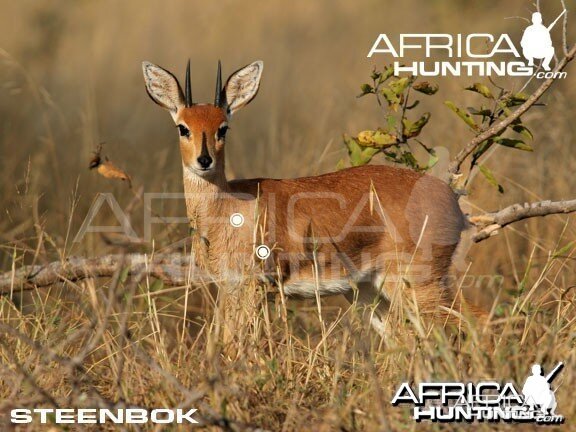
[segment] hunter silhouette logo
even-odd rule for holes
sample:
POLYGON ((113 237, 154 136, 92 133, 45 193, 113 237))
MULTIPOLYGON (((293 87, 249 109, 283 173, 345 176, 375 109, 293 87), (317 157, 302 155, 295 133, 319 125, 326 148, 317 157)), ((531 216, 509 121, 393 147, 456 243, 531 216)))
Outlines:
POLYGON ((391 402, 393 406, 412 405, 413 409, 412 418, 418 422, 426 421, 437 422, 505 422, 534 423, 543 425, 564 423, 564 417, 555 413, 557 402, 551 385, 565 365, 561 362, 547 375, 543 377, 541 365, 536 364, 531 367, 532 374, 527 378, 520 394, 513 382, 480 381, 476 383, 448 382, 426 382, 411 386, 407 381, 401 384, 391 402))
POLYGON ((556 404, 557 405, 554 392, 551 388, 551 383, 565 365, 561 361, 545 378, 542 374, 542 369, 540 365, 536 364, 532 366, 532 375, 528 377, 523 387, 522 392, 528 405, 533 410, 539 407, 543 415, 555 415, 556 404))
POLYGON ((542 23, 542 15, 538 12, 532 13, 532 24, 526 28, 522 37, 521 44, 524 56, 528 61, 528 66, 534 66, 534 59, 543 59, 542 66, 546 71, 550 71, 550 63, 554 55, 554 46, 553 48, 550 32, 559 20, 566 12, 565 9, 556 19, 552 24, 546 27, 542 23))

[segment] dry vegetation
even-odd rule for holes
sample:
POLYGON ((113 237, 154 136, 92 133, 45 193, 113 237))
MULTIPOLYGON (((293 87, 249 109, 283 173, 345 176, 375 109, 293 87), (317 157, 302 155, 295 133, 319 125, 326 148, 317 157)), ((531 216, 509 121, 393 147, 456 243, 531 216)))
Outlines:
MULTIPOLYGON (((521 385, 534 361, 549 367, 560 360, 568 364, 558 379, 558 412, 566 416, 565 431, 576 425, 576 399, 570 396, 576 383, 575 340, 576 232, 573 217, 551 216, 517 224, 475 247, 466 242, 455 269, 459 286, 469 297, 492 311, 494 325, 487 329, 472 323, 460 332, 423 322, 407 300, 392 309, 390 338, 382 341, 365 327, 357 312, 338 299, 319 304, 287 301, 278 295, 269 303, 265 289, 249 279, 237 287, 238 300, 214 285, 168 287, 142 275, 126 276, 121 267, 113 278, 70 281, 26 293, 15 292, 0 298, 0 429, 8 430, 6 414, 12 406, 81 407, 122 403, 145 407, 196 407, 209 427, 236 430, 253 425, 270 430, 387 430, 440 429, 439 425, 416 425, 409 417, 409 410, 389 405, 394 392, 402 381, 511 379, 521 385)), ((72 241, 97 193, 112 192, 140 236, 144 211, 138 192, 181 192, 180 159, 171 122, 146 98, 139 65, 144 58, 177 71, 192 56, 195 99, 211 100, 216 60, 222 58, 227 73, 259 57, 266 63, 261 92, 254 103, 234 119, 228 145, 231 174, 240 177, 307 175, 332 170, 344 152, 340 134, 375 127, 380 119, 370 103, 354 97, 373 64, 364 57, 379 32, 399 33, 424 28, 429 32, 494 31, 519 35, 522 26, 514 20, 497 19, 515 15, 529 16, 530 3, 522 0, 503 2, 428 1, 364 2, 294 1, 287 4, 254 0, 249 8, 242 2, 153 1, 143 7, 137 1, 0 1, 0 184, 0 268, 7 271, 77 255, 92 256, 105 253, 186 251, 187 224, 157 224, 153 242, 119 245, 101 235, 89 234, 80 242, 72 241), (104 152, 133 176, 134 189, 87 171, 91 152, 104 141, 104 152)), ((576 141, 574 68, 571 64, 567 81, 557 83, 544 99, 548 106, 533 108, 523 121, 535 130, 534 154, 496 150, 487 163, 504 185, 505 194, 499 195, 479 177, 466 205, 491 211, 518 201, 574 198, 576 162, 572 152, 576 141)), ((443 147, 446 158, 470 138, 467 131, 440 102, 449 98, 464 106, 474 97, 461 91, 467 80, 440 79, 440 93, 427 109, 432 111, 427 143, 443 147)), ((155 203, 154 213, 185 216, 183 201, 167 200, 155 203)), ((113 214, 103 209, 95 222, 114 224, 113 214)), ((495 425, 477 424, 475 429, 491 430, 495 425)))

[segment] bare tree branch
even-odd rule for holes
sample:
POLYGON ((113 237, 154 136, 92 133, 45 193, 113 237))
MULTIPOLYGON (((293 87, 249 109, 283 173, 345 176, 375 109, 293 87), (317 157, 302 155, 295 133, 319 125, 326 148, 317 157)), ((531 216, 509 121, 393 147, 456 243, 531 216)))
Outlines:
MULTIPOLYGON (((452 181, 460 173, 461 165, 474 151, 482 142, 497 135, 509 126, 532 107, 556 80, 553 77, 545 80, 533 94, 509 116, 477 135, 470 141, 465 146, 456 156, 451 162, 448 168, 448 173, 452 181)), ((566 66, 576 55, 576 43, 558 64, 553 72, 561 72, 566 66)))
POLYGON ((209 277, 196 266, 192 256, 178 253, 170 253, 151 256, 143 254, 109 255, 92 258, 71 257, 64 261, 55 262, 45 265, 24 266, 16 271, 0 274, 0 295, 22 290, 30 290, 36 287, 45 287, 63 281, 74 281, 88 278, 111 277, 118 271, 119 266, 123 266, 127 276, 132 276, 145 273, 159 279, 170 285, 182 285, 192 282, 212 281, 209 277))
POLYGON ((475 242, 479 242, 497 234, 499 230, 505 226, 524 219, 535 217, 540 217, 555 214, 562 214, 576 212, 576 199, 574 200, 558 201, 554 202, 550 201, 544 201, 531 203, 515 204, 496 212, 488 213, 476 216, 469 217, 469 221, 479 230, 471 237, 475 242))
MULTIPOLYGON (((569 48, 567 40, 567 29, 568 17, 568 13, 565 13, 563 18, 562 37, 562 47, 564 56, 568 56, 568 50, 569 48)), ((560 0, 563 8, 563 10, 567 11, 565 0, 560 0)))

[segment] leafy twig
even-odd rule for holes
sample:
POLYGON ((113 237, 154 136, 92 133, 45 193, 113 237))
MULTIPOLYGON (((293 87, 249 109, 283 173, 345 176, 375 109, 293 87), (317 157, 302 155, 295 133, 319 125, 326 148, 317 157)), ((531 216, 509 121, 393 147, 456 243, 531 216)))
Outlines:
MULTIPOLYGON (((554 82, 556 78, 552 77, 545 80, 532 95, 509 116, 478 134, 470 141, 463 148, 450 163, 448 169, 448 173, 453 180, 460 172, 462 163, 485 141, 496 136, 502 132, 515 121, 531 108, 550 87, 554 82)), ((566 66, 576 55, 576 43, 559 63, 553 72, 561 72, 566 66)))

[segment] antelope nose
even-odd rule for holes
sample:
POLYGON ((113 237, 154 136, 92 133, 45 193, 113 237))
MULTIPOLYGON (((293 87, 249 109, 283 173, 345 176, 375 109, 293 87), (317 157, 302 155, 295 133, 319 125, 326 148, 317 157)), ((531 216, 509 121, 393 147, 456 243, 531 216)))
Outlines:
POLYGON ((206 169, 209 168, 213 161, 211 157, 207 155, 201 155, 197 160, 202 169, 206 169))

